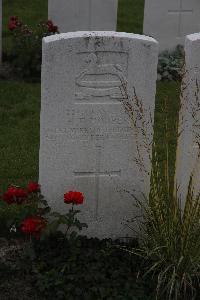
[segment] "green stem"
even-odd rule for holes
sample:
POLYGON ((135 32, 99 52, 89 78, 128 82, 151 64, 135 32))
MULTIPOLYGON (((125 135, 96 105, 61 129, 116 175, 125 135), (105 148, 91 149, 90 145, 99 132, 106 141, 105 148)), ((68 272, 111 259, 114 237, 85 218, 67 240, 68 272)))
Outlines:
MULTIPOLYGON (((67 237, 67 235, 69 230, 71 226, 72 225, 68 225, 68 226, 65 233, 64 238, 65 240, 67 237)), ((71 213, 72 212, 73 214, 74 208, 74 204, 72 204, 72 208, 70 212, 71 213)), ((74 215, 73 217, 73 221, 74 221, 74 215)), ((73 224, 73 222, 71 223, 73 224)))

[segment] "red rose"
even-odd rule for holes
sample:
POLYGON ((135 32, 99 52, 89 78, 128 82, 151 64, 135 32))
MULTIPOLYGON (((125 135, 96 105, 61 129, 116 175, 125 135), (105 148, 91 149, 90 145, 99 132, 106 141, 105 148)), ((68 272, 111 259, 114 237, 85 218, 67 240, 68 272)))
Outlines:
POLYGON ((12 203, 20 204, 25 200, 28 194, 27 195, 27 191, 21 188, 11 186, 11 188, 10 186, 6 192, 5 192, 3 196, 3 200, 9 204, 14 204, 12 203))
POLYGON ((11 29, 11 31, 15 29, 15 28, 19 26, 19 27, 23 25, 22 24, 19 20, 18 17, 14 16, 11 16, 9 20, 8 27, 10 31, 11 29))
POLYGON ((8 25, 9 30, 11 30, 11 31, 15 29, 17 27, 17 23, 14 21, 10 21, 8 25))
POLYGON ((48 32, 50 32, 54 33, 58 32, 58 27, 54 25, 52 21, 50 20, 48 20, 46 24, 47 24, 48 32))
POLYGON ((27 185, 27 189, 28 193, 36 193, 40 191, 40 185, 37 183, 33 182, 29 182, 28 187, 27 185))
POLYGON ((58 31, 58 27, 56 26, 51 26, 53 27, 49 28, 50 30, 49 31, 53 33, 59 32, 58 31))
POLYGON ((82 204, 84 200, 84 197, 82 193, 81 192, 73 191, 69 191, 69 192, 64 194, 64 202, 67 204, 72 204, 70 203, 77 205, 82 204))
POLYGON ((46 22, 47 26, 53 26, 53 21, 51 20, 49 20, 46 22))
POLYGON ((21 230, 23 233, 32 235, 37 239, 39 239, 41 234, 41 233, 46 226, 47 222, 45 219, 39 216, 33 216, 35 217, 30 217, 24 220, 21 225, 21 230))

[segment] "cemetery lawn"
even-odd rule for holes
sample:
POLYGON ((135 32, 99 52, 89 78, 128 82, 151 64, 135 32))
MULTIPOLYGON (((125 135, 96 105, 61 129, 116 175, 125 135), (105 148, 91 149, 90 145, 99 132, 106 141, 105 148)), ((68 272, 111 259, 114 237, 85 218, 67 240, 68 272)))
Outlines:
MULTIPOLYGON (((39 143, 39 124, 40 102, 40 83, 28 83, 20 81, 0 81, 0 147, 1 151, 0 160, 0 191, 5 190, 9 184, 26 185, 29 180, 38 181, 38 165, 39 143)), ((158 83, 157 88, 157 96, 155 118, 155 140, 159 149, 159 157, 161 161, 164 159, 164 148, 166 143, 165 138, 165 124, 164 119, 168 120, 167 138, 169 143, 169 147, 171 174, 171 181, 173 177, 176 146, 176 137, 177 117, 179 105, 179 93, 180 83, 170 82, 168 83, 158 83)))

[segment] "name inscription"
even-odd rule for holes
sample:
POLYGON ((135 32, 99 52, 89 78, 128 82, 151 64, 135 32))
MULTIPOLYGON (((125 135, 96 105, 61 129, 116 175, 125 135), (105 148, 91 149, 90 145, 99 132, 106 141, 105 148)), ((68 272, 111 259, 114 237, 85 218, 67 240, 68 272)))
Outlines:
POLYGON ((47 129, 45 132, 46 139, 49 141, 59 141, 59 140, 63 141, 67 139, 77 140, 82 139, 92 139, 101 138, 99 137, 106 139, 126 139, 131 136, 131 135, 133 131, 131 127, 127 126, 128 127, 121 127, 117 126, 119 127, 103 127, 105 128, 97 127, 81 127, 67 128, 63 128, 47 129))

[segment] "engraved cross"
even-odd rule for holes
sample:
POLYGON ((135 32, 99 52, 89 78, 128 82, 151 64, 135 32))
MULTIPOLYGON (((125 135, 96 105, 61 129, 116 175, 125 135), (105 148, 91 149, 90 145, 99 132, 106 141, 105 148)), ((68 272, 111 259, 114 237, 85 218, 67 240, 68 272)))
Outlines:
POLYGON ((94 178, 95 182, 95 198, 96 202, 95 211, 95 215, 96 219, 98 216, 99 202, 100 178, 103 177, 111 176, 112 177, 121 176, 121 171, 120 169, 116 170, 111 170, 101 171, 101 160, 103 145, 99 142, 97 142, 96 145, 96 163, 95 167, 93 171, 81 171, 75 170, 74 172, 74 176, 79 178, 83 177, 94 178))
POLYGON ((177 36, 180 37, 182 36, 182 19, 183 15, 192 14, 193 14, 193 9, 183 9, 183 0, 180 0, 179 5, 179 9, 175 10, 168 10, 168 14, 178 15, 178 29, 177 36))

